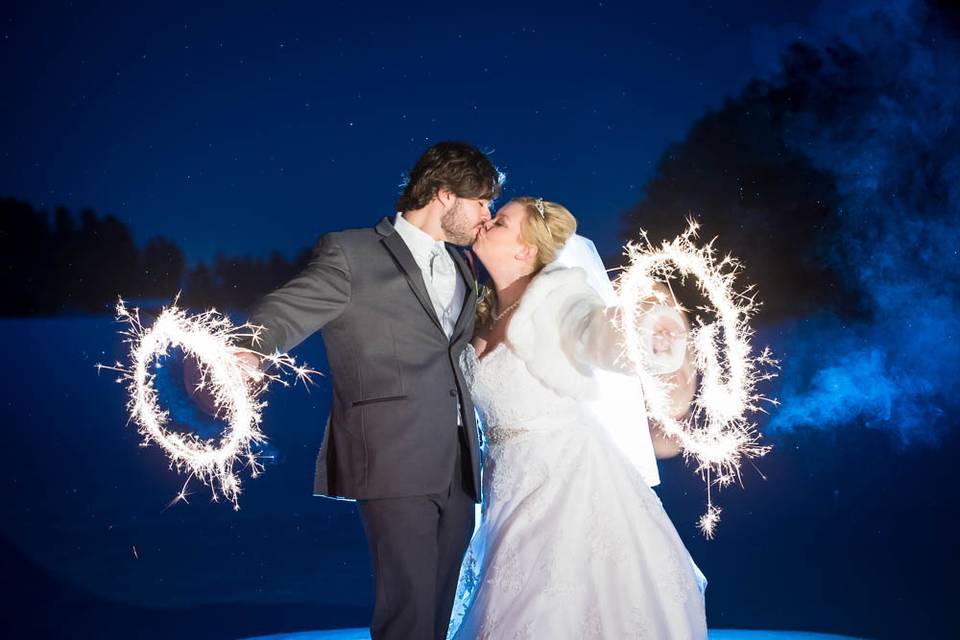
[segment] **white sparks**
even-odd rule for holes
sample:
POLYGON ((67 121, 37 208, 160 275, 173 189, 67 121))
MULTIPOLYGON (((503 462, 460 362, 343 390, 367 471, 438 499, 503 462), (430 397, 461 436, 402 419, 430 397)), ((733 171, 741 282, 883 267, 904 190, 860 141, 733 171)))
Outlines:
POLYGON ((709 505, 707 510, 699 519, 698 526, 703 534, 707 539, 712 539, 714 535, 714 529, 719 520, 719 516, 722 510, 720 508, 713 505, 709 505))
POLYGON ((167 508, 181 501, 187 502, 187 485, 194 476, 212 489, 214 502, 223 496, 238 508, 241 483, 235 468, 238 463, 249 467, 253 478, 263 469, 253 448, 268 440, 260 430, 261 412, 266 403, 258 399, 273 381, 288 386, 278 373, 269 373, 241 363, 237 356, 239 352, 253 353, 280 372, 292 371, 297 381, 309 382, 311 375, 318 372, 296 364, 293 358, 285 354, 265 355, 236 346, 241 339, 251 339, 255 346, 262 327, 247 324, 237 327, 214 309, 190 317, 174 303, 162 311, 150 328, 144 328, 140 321, 138 308, 128 310, 121 299, 116 306, 117 319, 130 325, 123 333, 130 346, 130 365, 110 367, 98 364, 96 369, 110 369, 124 374, 116 381, 128 383, 130 419, 138 424, 143 447, 155 442, 169 456, 171 467, 188 474, 187 482, 167 508), (168 430, 169 412, 159 406, 154 374, 150 370, 151 362, 156 368, 173 347, 198 360, 201 374, 196 390, 206 389, 212 397, 217 416, 227 424, 225 431, 217 441, 168 430))
MULTIPOLYGON (((749 288, 739 293, 732 287, 741 264, 729 255, 717 262, 712 241, 701 247, 694 245, 699 225, 690 219, 687 231, 656 249, 642 231, 643 243, 630 243, 625 249, 630 262, 617 281, 622 311, 622 325, 627 355, 634 364, 642 383, 649 416, 658 423, 666 434, 677 440, 687 461, 694 461, 697 473, 707 482, 708 494, 711 486, 725 487, 740 479, 740 467, 743 460, 762 456, 769 451, 769 446, 759 444, 759 436, 748 414, 762 410, 760 402, 778 403, 755 392, 755 384, 776 375, 768 370, 777 365, 767 347, 758 355, 751 355, 750 337, 754 334, 748 322, 757 309, 749 288), (655 288, 657 282, 667 283, 678 274, 682 283, 690 275, 711 306, 700 309, 714 316, 712 323, 699 318, 687 337, 687 345, 701 380, 689 414, 681 419, 673 418, 669 393, 674 388, 651 370, 643 346, 643 317, 653 299, 665 304, 666 296, 655 288)), ((699 527, 707 538, 712 537, 721 510, 708 497, 708 511, 700 518, 699 527)))

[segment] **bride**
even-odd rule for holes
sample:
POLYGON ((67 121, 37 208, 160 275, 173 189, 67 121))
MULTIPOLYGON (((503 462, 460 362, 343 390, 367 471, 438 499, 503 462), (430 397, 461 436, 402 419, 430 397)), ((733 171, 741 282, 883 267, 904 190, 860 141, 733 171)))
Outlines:
MULTIPOLYGON (((575 234, 576 219, 561 205, 531 198, 518 198, 505 205, 480 232, 472 249, 491 277, 491 287, 479 306, 477 333, 460 361, 481 419, 486 448, 483 476, 483 516, 464 560, 449 636, 458 640, 532 638, 707 638, 702 578, 651 487, 658 482, 653 450, 671 446, 665 438, 651 444, 641 397, 633 386, 633 393, 604 396, 616 378, 631 380, 609 371, 621 371, 619 336, 610 319, 615 314, 610 283, 590 242, 575 234), (598 410, 612 403, 629 408, 627 416, 606 419, 598 410)), ((683 331, 684 319, 671 310, 661 314, 650 353, 664 374, 684 368, 682 341, 664 342, 665 325, 683 331)), ((675 405, 682 414, 692 392, 692 374, 683 369, 675 405)))

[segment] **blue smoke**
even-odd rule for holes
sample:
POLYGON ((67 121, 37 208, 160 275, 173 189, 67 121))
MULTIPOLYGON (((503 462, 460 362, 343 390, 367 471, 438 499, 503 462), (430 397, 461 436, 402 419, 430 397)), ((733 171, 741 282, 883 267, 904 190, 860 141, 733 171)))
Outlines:
POLYGON ((827 312, 798 324, 785 348, 780 409, 775 412, 767 428, 776 431, 802 426, 833 427, 855 422, 892 431, 905 442, 936 442, 939 434, 954 423, 960 406, 960 257, 960 41, 920 4, 911 11, 860 17, 850 23, 843 37, 848 49, 836 45, 822 54, 817 71, 808 80, 806 106, 793 112, 785 126, 791 144, 834 177, 843 205, 838 214, 838 231, 818 249, 863 309, 854 320, 827 312))

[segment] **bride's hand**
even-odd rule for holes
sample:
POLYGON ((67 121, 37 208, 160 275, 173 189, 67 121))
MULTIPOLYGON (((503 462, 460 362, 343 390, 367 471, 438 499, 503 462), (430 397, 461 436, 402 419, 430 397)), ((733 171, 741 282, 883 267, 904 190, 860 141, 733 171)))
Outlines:
MULTIPOLYGON (((698 382, 696 370, 688 353, 681 368, 676 371, 661 376, 671 388, 669 397, 671 417, 675 420, 682 420, 690 411, 698 382)), ((681 451, 680 442, 665 433, 661 424, 651 420, 650 425, 651 436, 655 454, 658 459, 670 458, 678 455, 681 451)))
POLYGON ((672 351, 672 346, 676 341, 685 339, 687 334, 685 327, 669 316, 661 316, 656 321, 652 329, 652 347, 654 355, 672 351))

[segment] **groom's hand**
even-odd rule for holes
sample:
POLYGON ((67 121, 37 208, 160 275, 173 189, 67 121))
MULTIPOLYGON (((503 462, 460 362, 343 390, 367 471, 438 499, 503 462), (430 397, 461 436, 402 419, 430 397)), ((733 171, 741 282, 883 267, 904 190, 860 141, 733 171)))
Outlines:
POLYGON ((259 356, 249 351, 236 351, 235 355, 237 363, 244 375, 244 379, 248 383, 253 380, 259 380, 261 377, 261 360, 259 356))
POLYGON ((191 399, 202 412, 212 417, 217 417, 217 408, 214 395, 211 390, 209 381, 204 379, 204 375, 199 361, 194 355, 186 354, 183 361, 183 380, 186 392, 191 399))
MULTIPOLYGON (((186 391, 190 397, 204 413, 213 417, 218 417, 217 407, 209 383, 202 380, 203 376, 199 362, 194 356, 189 355, 184 358, 183 374, 186 391)), ((260 371, 261 361, 257 355, 248 351, 235 351, 234 355, 243 375, 245 384, 249 385, 262 379, 260 371)))

